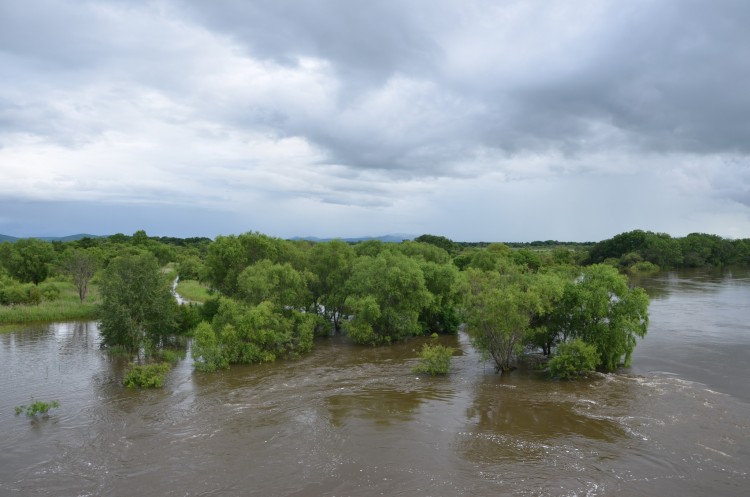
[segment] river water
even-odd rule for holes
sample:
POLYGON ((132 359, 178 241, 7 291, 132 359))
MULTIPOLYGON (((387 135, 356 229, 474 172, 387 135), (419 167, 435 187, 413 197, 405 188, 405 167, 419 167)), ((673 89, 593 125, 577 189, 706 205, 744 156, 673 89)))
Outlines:
POLYGON ((240 367, 213 374, 194 374, 189 358, 174 368, 162 390, 136 391, 121 387, 124 363, 100 351, 96 323, 66 323, 24 327, 0 335, 0 496, 465 496, 504 495, 533 496, 750 496, 750 274, 745 271, 665 273, 637 281, 651 294, 651 325, 647 337, 637 345, 631 369, 578 382, 552 381, 533 371, 520 370, 500 377, 480 359, 463 335, 443 339, 458 349, 450 376, 441 379, 411 374, 421 340, 384 348, 354 347, 337 338, 317 342, 314 351, 300 360, 240 367), (31 396, 44 400, 59 399, 61 406, 45 420, 14 416, 14 406, 29 403, 31 396))

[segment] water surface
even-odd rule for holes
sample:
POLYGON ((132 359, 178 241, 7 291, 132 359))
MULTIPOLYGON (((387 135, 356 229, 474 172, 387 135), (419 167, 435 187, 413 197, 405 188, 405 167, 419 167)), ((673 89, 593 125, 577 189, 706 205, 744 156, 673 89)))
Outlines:
POLYGON ((385 348, 354 347, 337 338, 317 342, 313 352, 298 361, 239 367, 214 374, 194 374, 189 359, 177 365, 162 390, 136 391, 121 387, 124 364, 101 351, 95 323, 67 323, 26 327, 0 335, 0 496, 197 496, 378 495, 661 496, 747 496, 750 459, 750 393, 747 382, 750 354, 750 280, 747 273, 667 273, 639 281, 652 295, 650 331, 636 349, 631 369, 578 382, 549 381, 537 372, 520 370, 500 377, 477 356, 464 335, 444 339, 459 350, 448 378, 433 378, 412 374, 421 339, 385 348), (27 404, 31 397, 59 400, 62 406, 47 419, 31 420, 13 414, 14 405, 27 404))

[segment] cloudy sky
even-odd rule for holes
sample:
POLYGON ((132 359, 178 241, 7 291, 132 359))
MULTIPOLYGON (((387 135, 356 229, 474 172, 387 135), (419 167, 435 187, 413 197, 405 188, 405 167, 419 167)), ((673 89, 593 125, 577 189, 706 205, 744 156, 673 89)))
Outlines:
POLYGON ((130 233, 143 228, 151 235, 206 236, 257 231, 276 236, 348 236, 433 233, 464 241, 600 240, 636 228, 682 236, 695 231, 735 238, 750 238, 750 4, 747 0, 293 0, 0 0, 0 233, 15 236, 130 233))

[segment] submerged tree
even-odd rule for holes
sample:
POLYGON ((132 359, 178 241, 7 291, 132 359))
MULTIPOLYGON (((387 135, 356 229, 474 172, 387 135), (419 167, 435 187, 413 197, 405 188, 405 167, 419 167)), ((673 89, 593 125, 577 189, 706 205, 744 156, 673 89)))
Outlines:
POLYGON ((468 274, 470 291, 467 301, 466 317, 467 331, 475 347, 494 361, 496 372, 512 370, 517 356, 533 329, 541 323, 541 318, 549 314, 562 293, 562 281, 531 274, 523 274, 511 272, 504 274, 494 271, 485 271, 470 269, 468 274))
POLYGON ((630 288, 626 277, 619 274, 615 268, 601 263, 584 268, 580 277, 566 286, 563 298, 555 311, 553 321, 563 340, 578 338, 598 349, 600 367, 607 371, 612 371, 622 364, 628 367, 636 342, 636 337, 643 338, 647 332, 649 299, 643 288, 630 288))
POLYGON ((123 255, 112 260, 104 273, 100 287, 101 298, 99 327, 103 338, 103 347, 120 346, 132 352, 137 352, 145 343, 147 339, 156 346, 167 336, 174 334, 177 330, 177 304, 171 292, 169 282, 162 277, 157 260, 149 251, 134 255, 123 255))
POLYGON ((349 297, 345 300, 353 318, 344 322, 344 327, 352 341, 356 343, 377 345, 389 343, 423 333, 418 319, 422 310, 430 304, 432 297, 425 284, 424 276, 418 262, 400 253, 384 250, 376 256, 361 256, 356 260, 348 286, 349 297))

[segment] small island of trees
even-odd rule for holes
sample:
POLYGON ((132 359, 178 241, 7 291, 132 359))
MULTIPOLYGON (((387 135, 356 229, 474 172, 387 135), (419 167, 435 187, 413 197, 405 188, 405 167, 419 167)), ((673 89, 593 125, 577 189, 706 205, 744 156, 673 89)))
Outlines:
MULTIPOLYGON (((312 350, 316 338, 340 333, 361 346, 383 346, 421 335, 456 334, 462 329, 500 374, 511 370, 529 352, 550 357, 549 370, 555 377, 570 378, 595 370, 610 371, 628 365, 637 340, 647 335, 649 299, 642 289, 631 286, 625 274, 681 267, 719 266, 750 263, 750 240, 727 240, 713 235, 693 234, 683 238, 636 230, 593 244, 577 244, 552 241, 523 244, 468 244, 429 234, 402 243, 284 240, 259 233, 188 239, 148 237, 145 232, 61 242, 28 239, 0 244, 0 322, 98 318, 103 347, 132 356, 134 384, 160 385, 159 378, 148 378, 141 366, 175 359, 174 349, 192 337, 192 353, 197 371, 213 371, 237 364, 248 364, 297 357, 312 350), (178 291, 192 303, 178 305, 171 289, 179 277, 178 291)), ((425 346, 424 371, 443 369, 445 352, 425 346)), ((153 374, 166 374, 160 366, 153 374)))

